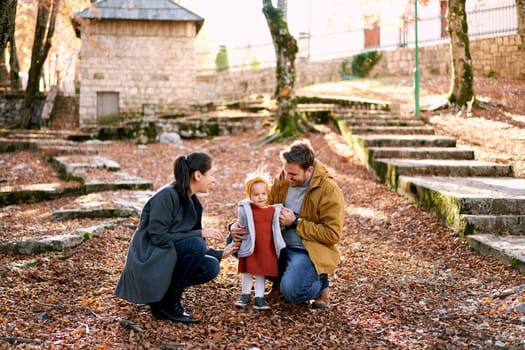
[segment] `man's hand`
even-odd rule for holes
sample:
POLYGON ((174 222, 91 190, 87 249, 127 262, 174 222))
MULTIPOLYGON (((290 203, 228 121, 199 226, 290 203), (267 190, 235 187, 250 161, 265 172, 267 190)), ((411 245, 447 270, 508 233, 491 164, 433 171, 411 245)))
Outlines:
POLYGON ((295 213, 290 209, 285 207, 284 206, 281 210, 279 217, 279 222, 281 226, 290 227, 294 221, 295 221, 296 217, 295 213))

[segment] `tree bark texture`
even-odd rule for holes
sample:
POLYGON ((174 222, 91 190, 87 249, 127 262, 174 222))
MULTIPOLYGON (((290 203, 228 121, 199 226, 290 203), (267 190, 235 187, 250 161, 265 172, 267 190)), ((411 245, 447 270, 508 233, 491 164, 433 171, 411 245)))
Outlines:
POLYGON ((14 38, 14 33, 15 23, 17 4, 17 0, 0 0, 0 86, 8 86, 8 81, 7 68, 5 58, 5 52, 8 42, 11 42, 11 47, 13 46, 14 38))
POLYGON ((11 34, 9 42, 10 42, 10 60, 9 62, 11 75, 10 77, 11 87, 11 91, 19 91, 21 88, 21 83, 19 73, 19 63, 17 51, 16 46, 16 42, 14 30, 14 26, 11 34))
POLYGON ((55 23, 60 3, 60 0, 39 0, 34 40, 32 50, 31 63, 28 75, 28 80, 24 98, 23 106, 21 111, 20 128, 28 128, 32 127, 31 123, 32 117, 35 111, 35 106, 36 96, 39 91, 39 84, 43 65, 50 50, 55 27, 55 23))
POLYGON ((518 29, 518 35, 520 36, 521 40, 520 50, 524 53, 525 53, 525 0, 515 0, 516 4, 517 15, 518 29))
POLYGON ((277 108, 276 123, 273 129, 272 133, 281 135, 279 137, 290 137, 300 133, 300 126, 299 128, 300 117, 297 111, 297 101, 294 90, 296 74, 295 67, 295 60, 298 49, 297 43, 295 39, 289 32, 287 24, 283 17, 282 11, 274 7, 271 0, 263 0, 263 10, 271 35, 276 57, 276 78, 277 82, 274 96, 277 101, 277 108))
POLYGON ((525 75, 525 0, 515 0, 516 5, 517 17, 518 30, 518 34, 521 40, 519 48, 521 54, 520 67, 521 76, 524 77, 525 75))
POLYGON ((450 48, 452 68, 451 87, 448 96, 448 101, 452 104, 458 106, 467 106, 467 102, 471 105, 475 100, 473 85, 473 65, 470 50, 468 31, 467 16, 465 6, 466 0, 448 0, 448 8, 446 16, 448 25, 447 28, 450 40, 450 48))

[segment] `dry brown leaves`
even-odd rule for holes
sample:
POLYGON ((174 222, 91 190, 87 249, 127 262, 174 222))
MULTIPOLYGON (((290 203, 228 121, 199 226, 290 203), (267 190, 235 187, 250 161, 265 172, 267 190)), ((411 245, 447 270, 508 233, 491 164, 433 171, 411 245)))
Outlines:
MULTIPOLYGON (((343 238, 340 244, 341 264, 330 282, 332 308, 322 311, 281 302, 272 302, 270 312, 258 312, 250 308, 240 311, 232 306, 241 290, 234 257, 223 260, 219 277, 207 285, 188 288, 182 304, 201 323, 187 326, 152 319, 147 307, 134 305, 114 297, 113 292, 125 260, 128 242, 138 218, 85 242, 80 247, 61 253, 48 253, 30 256, 0 255, 0 347, 27 349, 61 349, 78 348, 101 349, 254 349, 440 349, 523 348, 524 314, 512 308, 525 300, 524 291, 505 297, 495 297, 510 287, 525 284, 525 277, 491 258, 483 257, 454 235, 434 216, 375 182, 340 136, 328 127, 323 133, 307 135, 321 160, 328 165, 344 192, 347 205, 343 238)), ((246 173, 264 162, 273 174, 281 167, 277 155, 283 144, 257 146, 252 143, 266 131, 259 130, 232 137, 219 137, 212 140, 184 141, 181 146, 155 144, 141 147, 121 141, 99 146, 100 154, 119 163, 124 172, 153 180, 155 189, 171 180, 173 162, 176 156, 194 151, 203 151, 212 154, 217 170, 217 182, 208 196, 201 197, 205 208, 204 225, 223 229, 236 216, 235 203, 244 197, 241 183, 246 173)), ((29 228, 65 232, 88 223, 49 222, 49 213, 65 204, 68 198, 44 203, 1 208, 0 238, 3 240, 29 228)), ((33 172, 46 172, 46 180, 55 176, 43 162, 33 172)), ((24 177, 8 173, 7 167, 0 164, 0 178, 24 177)), ((25 157, 0 154, 1 158, 15 164, 25 157)), ((220 247, 224 243, 209 241, 210 245, 220 247)), ((32 168, 35 156, 26 162, 32 168)))

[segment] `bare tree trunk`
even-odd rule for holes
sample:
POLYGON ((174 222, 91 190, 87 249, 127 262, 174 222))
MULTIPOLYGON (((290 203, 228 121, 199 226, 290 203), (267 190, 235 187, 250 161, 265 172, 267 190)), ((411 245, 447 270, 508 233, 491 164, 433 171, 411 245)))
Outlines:
POLYGON ((19 91, 21 88, 21 83, 19 73, 19 63, 18 56, 16 48, 16 41, 14 33, 14 29, 10 38, 10 70, 11 74, 10 78, 11 86, 11 91, 19 91))
MULTIPOLYGON (((308 123, 299 113, 297 109, 297 100, 294 89, 296 76, 295 65, 295 60, 298 49, 297 43, 295 39, 289 32, 287 24, 283 17, 283 12, 273 6, 271 0, 263 0, 263 11, 271 34, 276 56, 276 76, 277 82, 274 96, 277 101, 277 107, 276 122, 267 140, 271 141, 273 140, 292 137, 308 130, 308 123)), ((286 2, 281 2, 282 6, 286 2)))
POLYGON ((32 116, 35 111, 35 102, 39 88, 39 84, 43 65, 50 49, 54 31, 56 18, 58 11, 60 0, 39 0, 34 40, 32 49, 31 64, 29 71, 23 106, 21 111, 20 128, 30 128, 32 116))
POLYGON ((520 50, 524 53, 525 53, 525 0, 515 0, 516 4, 517 15, 518 29, 518 35, 520 36, 521 40, 520 50))
POLYGON ((5 60, 5 51, 8 43, 14 35, 15 19, 16 16, 17 0, 0 0, 0 85, 4 86, 8 86, 8 81, 7 68, 5 60))
POLYGON ((8 75, 6 62, 5 53, 5 47, 0 53, 0 87, 4 87, 8 86, 8 75))
POLYGON ((515 0, 516 4, 517 16, 518 30, 518 34, 521 40, 519 48, 521 54, 520 65, 520 71, 521 77, 525 77, 525 0, 515 0))
POLYGON ((458 106, 471 106, 475 102, 475 98, 473 86, 473 67, 469 43, 467 19, 465 4, 466 0, 448 0, 447 20, 448 24, 447 30, 450 38, 450 47, 452 66, 452 72, 451 87, 448 96, 448 101, 452 104, 458 106))
POLYGON ((285 22, 289 21, 288 20, 287 14, 288 8, 287 0, 278 0, 278 5, 277 5, 282 14, 282 17, 285 22))

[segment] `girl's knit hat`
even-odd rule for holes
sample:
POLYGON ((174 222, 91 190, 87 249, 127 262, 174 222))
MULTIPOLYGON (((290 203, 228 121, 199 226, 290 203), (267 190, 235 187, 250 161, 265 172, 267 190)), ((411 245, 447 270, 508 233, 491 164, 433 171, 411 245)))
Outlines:
POLYGON ((248 173, 245 180, 245 185, 246 193, 248 196, 248 198, 251 197, 252 187, 255 183, 261 182, 265 184, 267 191, 268 191, 270 186, 269 183, 269 177, 265 167, 263 166, 259 166, 256 171, 248 173))

